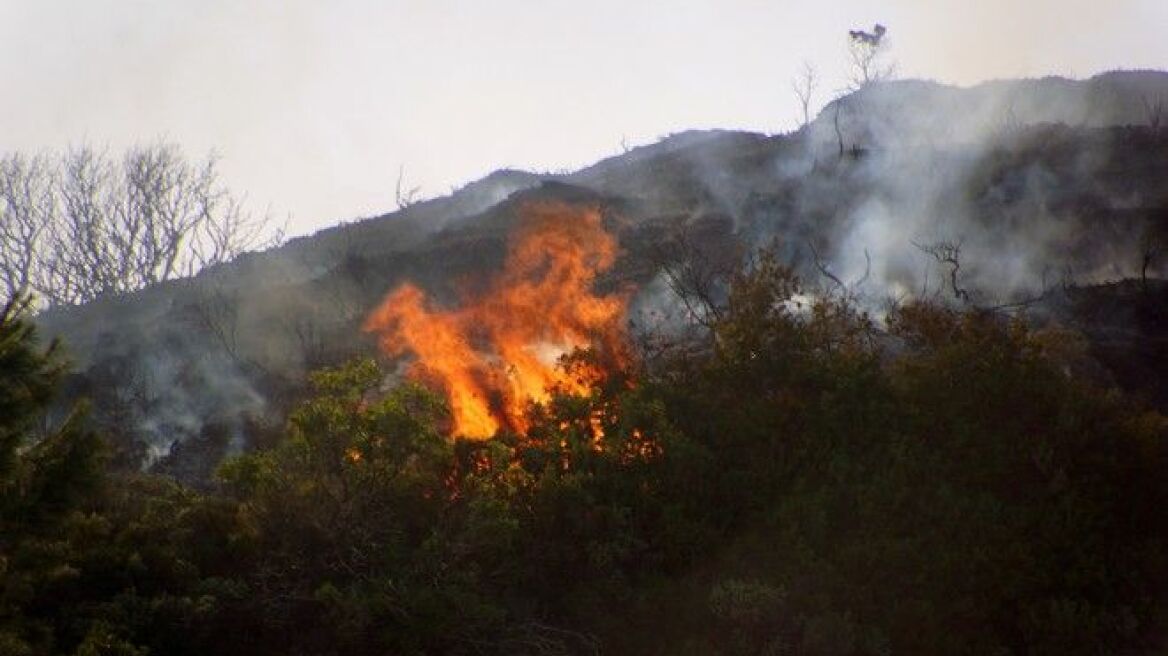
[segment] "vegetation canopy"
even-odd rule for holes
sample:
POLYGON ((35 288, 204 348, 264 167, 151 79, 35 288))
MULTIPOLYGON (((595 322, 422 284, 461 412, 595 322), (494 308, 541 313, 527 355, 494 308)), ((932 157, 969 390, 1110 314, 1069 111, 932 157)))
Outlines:
POLYGON ((525 410, 524 432, 503 430, 492 440, 450 440, 450 410, 441 398, 410 382, 384 388, 385 373, 365 358, 312 375, 312 393, 291 413, 280 440, 223 464, 216 488, 201 493, 152 475, 100 475, 98 442, 71 417, 39 432, 59 369, 54 350, 39 350, 20 303, 10 304, 0 325, 3 432, 0 648, 12 654, 645 654, 1099 653, 1149 647, 1158 630, 1166 580, 1164 503, 1168 502, 1165 418, 1073 374, 1082 348, 1073 334, 978 310, 961 310, 925 302, 904 304, 879 323, 842 295, 812 296, 772 248, 750 257, 727 281, 725 301, 708 322, 708 335, 612 363, 600 349, 577 350, 559 363, 568 377, 575 368, 607 372, 579 386, 555 386, 525 410))

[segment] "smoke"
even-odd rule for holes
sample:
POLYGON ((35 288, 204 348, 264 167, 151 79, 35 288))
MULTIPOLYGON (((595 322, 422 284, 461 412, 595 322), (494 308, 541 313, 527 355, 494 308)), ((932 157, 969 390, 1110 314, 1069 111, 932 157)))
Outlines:
POLYGON ((1142 99, 1168 96, 1168 74, 1115 73, 1082 83, 1059 79, 986 84, 967 90, 914 81, 878 84, 830 104, 813 124, 792 138, 803 146, 800 154, 775 159, 769 200, 739 212, 742 227, 758 242, 770 239, 817 241, 826 266, 842 281, 870 280, 864 292, 873 297, 906 297, 955 292, 942 283, 954 264, 938 261, 936 246, 959 247, 960 280, 989 304, 1040 293, 1055 282, 1093 283, 1133 275, 1141 234, 1148 229, 1152 214, 1166 204, 1155 175, 1154 135, 1113 126, 1147 125, 1142 99), (1132 170, 1128 173, 1116 168, 1121 156, 1132 170))
MULTIPOLYGON (((96 342, 102 347, 83 355, 83 373, 72 377, 66 391, 66 405, 76 396, 92 400, 91 416, 97 428, 119 447, 127 464, 149 469, 165 460, 177 444, 198 444, 204 460, 211 461, 206 470, 225 455, 237 453, 246 446, 248 426, 264 420, 269 408, 255 373, 201 336, 189 324, 178 322, 168 325, 106 324, 106 330, 95 331, 96 342)), ((83 341, 65 343, 75 358, 83 341)), ((80 336, 85 333, 84 325, 73 325, 69 333, 80 336)))
POLYGON ((266 401, 250 379, 230 359, 212 351, 199 354, 195 357, 181 351, 165 350, 142 354, 136 358, 140 371, 144 405, 133 432, 146 446, 145 468, 170 455, 173 445, 204 437, 209 425, 226 434, 225 456, 240 452, 245 447, 245 430, 248 423, 264 417, 267 406, 266 401))
POLYGON ((718 131, 683 133, 565 176, 542 176, 516 171, 499 171, 446 197, 426 200, 394 214, 333 228, 204 272, 198 278, 39 317, 47 334, 62 337, 90 385, 76 394, 90 396, 113 428, 129 428, 148 449, 143 462, 165 460, 173 445, 203 445, 208 434, 220 435, 222 453, 245 446, 249 423, 286 410, 306 371, 375 351, 375 340, 359 328, 386 292, 409 280, 437 300, 458 299, 460 286, 479 284, 504 263, 507 237, 523 200, 599 203, 619 219, 624 254, 598 286, 634 281, 643 286, 627 310, 636 336, 684 329, 695 313, 675 296, 669 277, 652 265, 693 254, 707 267, 687 270, 701 282, 739 255, 738 247, 777 243, 806 281, 829 283, 823 271, 848 284, 874 309, 888 296, 954 298, 951 256, 960 261, 959 283, 977 303, 991 304, 1029 297, 1063 281, 1091 283, 1138 275, 1141 236, 1168 212, 1168 188, 1163 185, 1164 138, 1151 134, 1145 99, 1168 98, 1168 73, 1115 73, 1080 82, 1058 79, 986 84, 967 90, 916 81, 876 85, 827 106, 814 122, 796 134, 775 136, 718 131), (538 186, 549 178, 564 184, 538 186))
MULTIPOLYGON (((870 308, 882 307, 888 298, 928 297, 993 305, 1028 300, 1065 284, 1094 284, 1138 275, 1143 244, 1168 206, 1168 193, 1158 175, 1165 154, 1150 111, 1159 98, 1168 98, 1168 73, 1116 71, 1081 82, 1059 78, 988 83, 965 89, 914 80, 874 84, 828 105, 814 122, 796 134, 773 136, 713 131, 682 133, 569 176, 570 181, 613 195, 635 199, 640 216, 675 217, 685 225, 715 215, 733 216, 737 237, 753 247, 777 242, 781 253, 807 281, 831 287, 833 278, 845 282, 870 308)), ((671 291, 659 280, 645 287, 633 306, 635 322, 652 323, 650 316, 685 313, 660 296, 671 291)), ((1150 274, 1163 274, 1163 262, 1154 262, 1150 274)))
MULTIPOLYGON (((360 322, 389 285, 418 271, 417 254, 465 221, 538 183, 538 176, 516 171, 500 171, 444 197, 421 202, 377 219, 338 226, 267 252, 246 254, 235 261, 206 269, 193 279, 175 281, 121 297, 105 297, 81 307, 55 307, 37 317, 44 334, 61 339, 70 353, 75 374, 62 402, 84 397, 92 400, 94 421, 125 453, 129 465, 163 470, 194 482, 206 477, 220 459, 250 445, 255 432, 277 424, 311 371, 367 352, 374 341, 360 338, 360 322)), ((423 274, 439 261, 422 260, 423 274)))

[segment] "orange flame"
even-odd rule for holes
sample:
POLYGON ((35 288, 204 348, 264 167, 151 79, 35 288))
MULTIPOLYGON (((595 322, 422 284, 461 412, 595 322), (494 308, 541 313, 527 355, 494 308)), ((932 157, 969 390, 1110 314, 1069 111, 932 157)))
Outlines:
POLYGON ((625 294, 596 295, 592 288, 597 275, 613 266, 617 253, 617 240, 604 229, 599 209, 547 204, 526 207, 516 232, 511 236, 503 271, 489 283, 484 294, 455 309, 435 309, 428 304, 424 291, 409 283, 397 287, 366 320, 364 330, 377 333, 382 350, 393 357, 411 353, 417 358, 410 371, 412 377, 433 382, 445 392, 453 415, 455 434, 470 438, 487 439, 504 427, 523 433, 527 428, 525 413, 527 403, 547 401, 550 389, 558 387, 574 393, 588 393, 588 382, 555 366, 559 355, 597 341, 612 347, 624 340, 621 325, 628 298, 625 294))

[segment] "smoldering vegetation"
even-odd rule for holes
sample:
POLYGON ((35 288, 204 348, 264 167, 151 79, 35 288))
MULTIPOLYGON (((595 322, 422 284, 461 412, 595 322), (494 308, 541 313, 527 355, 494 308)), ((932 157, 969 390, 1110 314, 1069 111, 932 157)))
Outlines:
POLYGON ((770 243, 820 293, 846 292, 877 315, 888 305, 925 297, 959 305, 1030 309, 1080 322, 1123 363, 1124 344, 1146 343, 1158 324, 1136 325, 1134 310, 1100 316, 1082 311, 1103 298, 1134 298, 1165 275, 1164 245, 1168 237, 1168 126, 1161 124, 1168 73, 1116 72, 1079 82, 1056 78, 989 83, 965 90, 919 81, 877 83, 828 104, 813 122, 793 134, 773 135, 718 131, 682 133, 600 162, 577 173, 550 175, 503 170, 441 198, 415 202, 391 214, 347 223, 141 292, 52 310, 37 318, 45 331, 67 344, 78 373, 69 389, 93 398, 96 423, 119 428, 123 461, 130 467, 159 467, 193 483, 205 478, 221 456, 257 445, 299 393, 305 372, 374 350, 372 340, 359 329, 365 314, 393 287, 408 278, 441 301, 452 302, 502 261, 508 231, 523 203, 550 200, 600 205, 624 252, 602 285, 635 285, 641 290, 629 319, 637 327, 678 330, 702 316, 676 294, 679 283, 718 297, 717 275, 752 249, 770 243))
POLYGON ((567 656, 577 654, 1148 654, 1165 652, 1168 482, 1168 281, 1164 280, 1165 138, 1147 99, 1165 84, 1163 74, 1120 74, 1084 82, 1032 81, 959 90, 921 83, 869 84, 792 135, 686 132, 564 176, 502 171, 444 198, 405 203, 391 215, 343 225, 176 280, 36 316, 71 352, 75 374, 35 334, 29 302, 17 299, 0 313, 0 474, 0 654, 423 654, 567 656), (1140 82, 1119 100, 1090 91, 1117 81, 1140 82), (496 423, 474 431, 459 426, 459 408, 496 423))

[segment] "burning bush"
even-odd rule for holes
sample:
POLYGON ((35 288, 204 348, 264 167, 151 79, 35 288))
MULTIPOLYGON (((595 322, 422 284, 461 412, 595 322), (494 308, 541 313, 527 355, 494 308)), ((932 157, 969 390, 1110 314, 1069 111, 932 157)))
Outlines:
POLYGON ((465 299, 460 308, 435 309, 421 289, 409 283, 395 289, 367 319, 365 329, 378 335, 383 350, 390 356, 415 356, 412 375, 441 389, 450 404, 456 435, 471 438, 489 438, 501 428, 524 432, 528 426, 523 414, 531 401, 547 401, 552 386, 584 393, 588 382, 555 365, 560 356, 590 344, 600 344, 615 352, 624 340, 622 325, 628 294, 597 294, 593 289, 597 275, 611 268, 617 256, 617 240, 604 229, 600 209, 547 204, 528 206, 516 232, 512 236, 503 270, 489 282, 484 293, 465 299))

